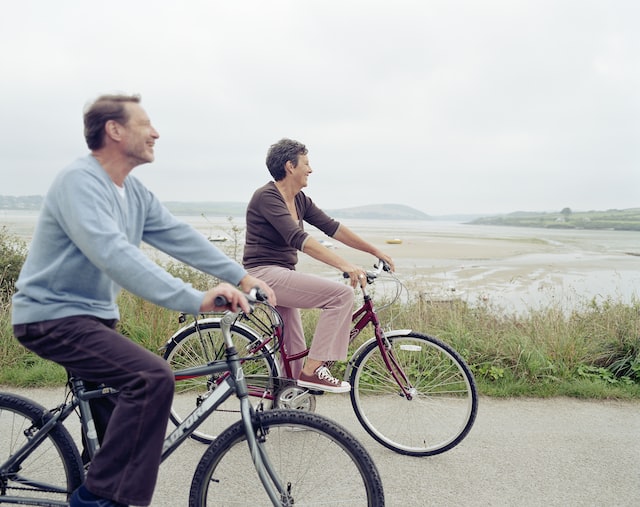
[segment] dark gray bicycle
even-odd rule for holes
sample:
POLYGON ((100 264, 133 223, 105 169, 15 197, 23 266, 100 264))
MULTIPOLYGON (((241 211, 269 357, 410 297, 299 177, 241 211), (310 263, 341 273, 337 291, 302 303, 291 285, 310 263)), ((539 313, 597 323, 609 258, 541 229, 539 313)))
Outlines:
MULTIPOLYGON (((189 497, 189 506, 224 505, 273 505, 277 506, 310 505, 355 505, 384 506, 383 485, 376 467, 367 451, 347 430, 330 420, 313 413, 290 410, 255 411, 250 401, 242 361, 231 339, 230 327, 240 314, 228 311, 221 321, 226 347, 226 358, 206 365, 174 371, 175 379, 224 376, 224 381, 219 383, 165 439, 162 454, 162 462, 195 431, 201 423, 234 394, 239 399, 241 419, 224 430, 205 451, 193 475, 189 497)), ((9 393, 0 393, 0 504, 12 504, 42 506, 66 506, 70 495, 83 481, 85 472, 77 445, 63 422, 73 413, 78 413, 90 456, 100 448, 89 404, 90 399, 115 395, 117 390, 105 386, 97 390, 87 390, 82 379, 70 378, 66 399, 62 404, 50 410, 27 398, 9 393)), ((248 298, 252 306, 256 301, 254 295, 248 298)))

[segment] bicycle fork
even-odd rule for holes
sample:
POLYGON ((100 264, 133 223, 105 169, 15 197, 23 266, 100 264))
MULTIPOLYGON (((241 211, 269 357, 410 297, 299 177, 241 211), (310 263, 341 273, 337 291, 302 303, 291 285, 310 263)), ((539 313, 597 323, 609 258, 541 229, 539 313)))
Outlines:
POLYGON ((415 390, 410 381, 396 357, 390 338, 397 336, 404 336, 412 331, 408 330, 396 330, 385 333, 374 325, 376 330, 375 336, 361 345, 353 354, 347 364, 347 368, 345 372, 345 380, 349 380, 353 368, 357 363, 361 354, 372 342, 376 342, 382 359, 387 369, 397 384, 401 392, 401 396, 405 397, 410 402, 413 398, 415 390))
POLYGON ((289 506, 293 505, 293 499, 290 498, 290 489, 284 485, 276 473, 275 468, 270 461, 267 453, 262 445, 266 438, 267 432, 258 422, 248 398, 241 398, 241 413, 251 457, 261 482, 274 506, 289 506))
POLYGON ((227 346, 227 360, 236 390, 236 394, 240 401, 240 410, 251 458, 261 482, 274 506, 289 506, 293 504, 289 497, 289 493, 284 487, 262 444, 266 438, 266 430, 259 426, 258 419, 250 402, 248 389, 239 357, 236 349, 231 340, 230 327, 235 317, 232 312, 227 312, 221 320, 221 330, 227 346))

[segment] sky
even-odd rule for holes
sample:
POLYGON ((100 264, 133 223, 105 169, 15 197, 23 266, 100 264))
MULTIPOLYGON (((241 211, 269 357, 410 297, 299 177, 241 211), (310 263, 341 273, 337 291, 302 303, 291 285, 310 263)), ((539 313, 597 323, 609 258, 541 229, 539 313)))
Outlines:
POLYGON ((517 211, 601 210, 640 207, 640 3, 636 0, 385 0, 209 0, 197 1, 135 0, 100 2, 81 0, 0 0, 0 195, 44 195, 58 170, 88 152, 81 129, 84 105, 106 92, 137 93, 159 136, 154 163, 135 168, 133 173, 163 201, 248 201, 255 189, 271 179, 264 162, 269 145, 286 136, 306 144, 313 173, 305 191, 321 208, 332 209, 383 203, 405 204, 430 215, 507 213, 517 211))

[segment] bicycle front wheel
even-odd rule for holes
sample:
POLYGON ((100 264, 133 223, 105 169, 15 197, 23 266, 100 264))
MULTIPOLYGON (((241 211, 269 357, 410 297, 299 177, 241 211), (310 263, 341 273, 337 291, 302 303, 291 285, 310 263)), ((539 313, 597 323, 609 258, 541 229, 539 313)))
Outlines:
MULTIPOLYGON (((268 473, 278 478, 283 487, 281 505, 286 506, 333 506, 384 506, 383 486, 376 466, 363 446, 346 430, 331 420, 313 413, 296 410, 277 410, 256 413, 254 426, 259 444, 264 450, 269 460, 268 473)), ((190 507, 218 505, 260 506, 272 504, 259 478, 247 447, 244 424, 240 421, 222 433, 203 455, 194 475, 190 493, 190 507)))
POLYGON ((412 332, 405 335, 387 337, 390 344, 389 356, 395 359, 406 379, 402 384, 408 394, 403 391, 386 364, 376 340, 372 340, 353 361, 354 365, 350 376, 352 405, 359 420, 368 433, 381 444, 401 454, 416 456, 427 456, 442 453, 457 445, 469 432, 476 418, 478 402, 477 390, 472 373, 460 355, 448 345, 435 338, 412 332))
POLYGON ((11 466, 7 465, 20 449, 33 439, 34 435, 51 417, 50 413, 42 406, 21 396, 0 392, 0 504, 49 505, 46 501, 66 502, 71 494, 83 481, 84 473, 81 458, 72 437, 62 425, 55 426, 41 442, 16 463, 11 466))
MULTIPOLYGON (((225 348, 219 319, 208 319, 199 323, 197 330, 195 326, 188 327, 172 338, 165 348, 164 357, 174 371, 189 367, 205 365, 211 362, 225 359, 225 348)), ((257 356, 243 362, 243 370, 255 406, 262 404, 264 409, 272 408, 273 402, 274 380, 278 375, 274 359, 266 349, 257 352, 257 356)), ((177 381, 170 417, 172 422, 177 426, 214 390, 221 378, 229 374, 224 372, 216 376, 204 376, 185 380, 177 381)), ((194 439, 204 443, 211 443, 220 432, 240 418, 238 400, 234 397, 225 402, 204 421, 196 432, 191 435, 194 439)), ((241 357, 250 357, 261 343, 261 337, 246 327, 233 325, 231 329, 232 340, 241 357)))

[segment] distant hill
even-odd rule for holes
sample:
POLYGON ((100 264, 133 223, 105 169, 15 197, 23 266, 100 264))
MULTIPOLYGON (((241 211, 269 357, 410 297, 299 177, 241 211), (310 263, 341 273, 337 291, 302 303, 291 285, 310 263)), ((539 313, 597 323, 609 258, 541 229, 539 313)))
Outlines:
MULTIPOLYGON (((402 220, 427 220, 432 219, 427 214, 407 206, 395 204, 378 204, 351 208, 326 210, 329 215, 336 218, 379 219, 402 220)), ((244 216, 247 204, 236 202, 164 202, 171 212, 177 215, 197 215, 204 214, 211 217, 244 216)))
MULTIPOLYGON (((405 205, 395 204, 373 204, 365 206, 326 210, 329 215, 338 219, 426 220, 450 220, 477 225, 498 225, 568 229, 599 229, 640 231, 640 208, 598 211, 575 212, 568 208, 558 212, 540 212, 518 211, 512 213, 492 216, 480 215, 462 215, 432 216, 405 205)), ((187 202, 169 201, 164 203, 173 214, 185 216, 198 216, 203 214, 209 217, 244 217, 247 203, 237 202, 187 202)), ((41 207, 44 197, 36 195, 26 196, 0 196, 0 210, 14 210, 37 211, 41 207)))
POLYGON ((328 214, 336 218, 380 219, 407 220, 432 220, 430 216, 409 206, 396 204, 380 204, 376 205, 371 205, 340 209, 327 210, 328 214))
MULTIPOLYGON (((428 220, 432 218, 428 215, 408 206, 396 204, 378 204, 351 208, 327 210, 328 214, 336 218, 409 220, 428 220)), ((198 216, 204 214, 210 217, 244 217, 247 203, 237 202, 190 202, 168 201, 163 203, 173 214, 182 215, 198 216)), ((11 210, 39 210, 43 202, 44 196, 0 196, 0 209, 11 210)))
POLYGON ((623 231, 640 231, 640 208, 632 208, 620 210, 614 209, 603 211, 574 212, 567 207, 559 212, 530 212, 520 211, 507 214, 478 218, 469 223, 479 225, 499 225, 546 228, 563 229, 616 230, 623 231))
POLYGON ((37 195, 15 197, 17 196, 4 196, 0 195, 0 209, 11 210, 24 210, 35 211, 39 210, 45 197, 37 195))
POLYGON ((239 217, 245 215, 247 204, 239 202, 184 202, 168 201, 163 203, 174 215, 185 215, 196 216, 204 214, 210 217, 239 217))

